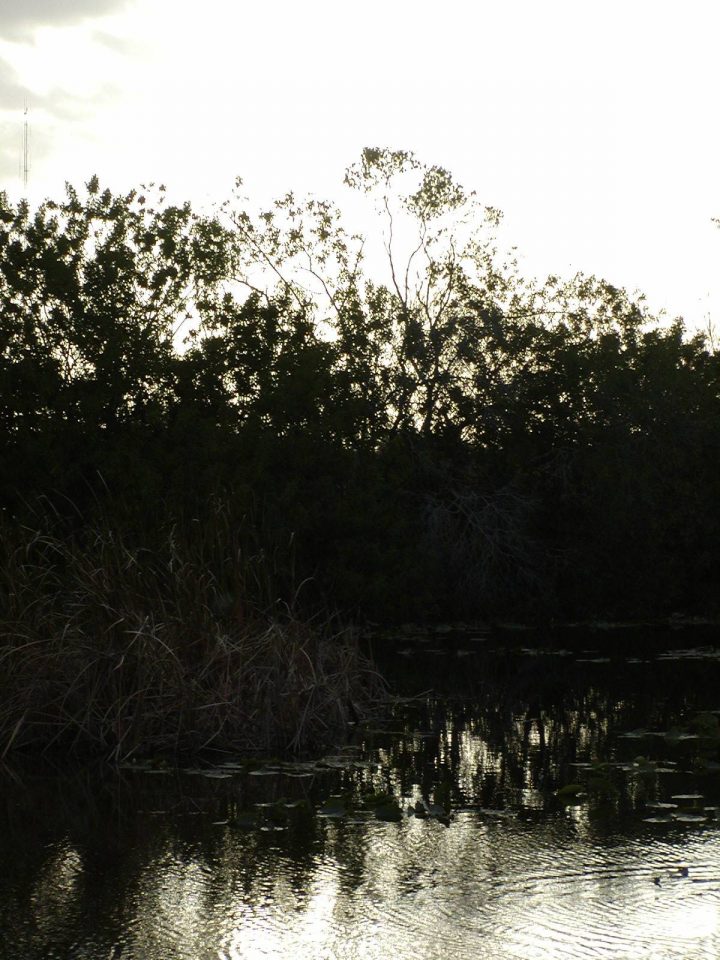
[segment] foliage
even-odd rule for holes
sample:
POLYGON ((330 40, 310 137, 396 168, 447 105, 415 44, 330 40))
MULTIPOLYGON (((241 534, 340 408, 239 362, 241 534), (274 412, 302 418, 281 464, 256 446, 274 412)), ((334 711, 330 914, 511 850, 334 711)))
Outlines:
MULTIPOLYGON (((164 202, 162 187, 116 196, 93 182, 33 211, 2 198, 0 208, 0 496, 12 527, 27 522, 29 503, 41 495, 78 537, 109 511, 125 536, 152 541, 162 517, 196 517, 200 525, 211 523, 213 497, 220 497, 268 557, 292 537, 299 579, 312 578, 301 599, 313 611, 324 603, 375 618, 516 615, 558 617, 718 611, 719 360, 706 340, 649 313, 642 299, 595 277, 531 281, 519 275, 513 252, 501 253, 496 236, 500 217, 439 167, 425 165, 409 152, 367 149, 345 176, 349 187, 370 200, 380 225, 376 235, 357 236, 345 228, 340 210, 326 202, 286 195, 266 210, 254 211, 240 190, 210 217, 164 202)), ((286 600, 292 576, 281 576, 286 600)))

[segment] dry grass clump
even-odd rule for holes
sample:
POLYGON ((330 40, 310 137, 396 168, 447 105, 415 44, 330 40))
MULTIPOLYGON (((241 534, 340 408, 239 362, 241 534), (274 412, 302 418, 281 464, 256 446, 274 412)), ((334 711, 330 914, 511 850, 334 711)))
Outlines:
POLYGON ((6 524, 0 542, 0 757, 20 748, 103 753, 116 760, 155 753, 199 753, 209 750, 265 751, 309 749, 334 735, 359 705, 380 694, 383 681, 360 651, 355 632, 333 621, 299 620, 290 605, 265 598, 272 579, 272 565, 260 551, 246 560, 226 517, 219 513, 210 523, 192 522, 167 529, 152 550, 129 545, 120 533, 108 526, 82 530, 82 535, 68 536, 6 524))

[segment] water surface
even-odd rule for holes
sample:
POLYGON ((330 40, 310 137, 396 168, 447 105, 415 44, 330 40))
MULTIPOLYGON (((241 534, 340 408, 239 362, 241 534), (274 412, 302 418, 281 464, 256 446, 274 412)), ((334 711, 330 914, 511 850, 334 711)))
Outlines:
POLYGON ((386 669, 413 699, 388 705, 380 715, 358 725, 324 757, 293 763, 231 759, 181 770, 155 762, 114 771, 95 766, 66 770, 25 764, 4 773, 0 816, 0 958, 91 958, 137 960, 282 957, 416 960, 632 958, 715 960, 720 954, 720 783, 720 655, 709 637, 615 635, 600 631, 545 641, 509 631, 501 636, 409 633, 393 652, 382 638, 375 641, 386 669))

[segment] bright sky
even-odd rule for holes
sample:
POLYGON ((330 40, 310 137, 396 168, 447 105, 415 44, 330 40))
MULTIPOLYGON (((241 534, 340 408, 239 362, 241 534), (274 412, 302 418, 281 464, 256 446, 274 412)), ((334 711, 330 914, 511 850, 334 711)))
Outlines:
POLYGON ((483 201, 505 211, 506 236, 519 247, 527 274, 588 272, 647 294, 651 305, 702 327, 709 312, 720 325, 720 230, 710 220, 720 216, 720 73, 716 51, 720 28, 720 5, 709 0, 447 0, 365 0, 361 3, 311 0, 1 0, 0 19, 0 188, 19 196, 24 100, 28 101, 31 145, 30 196, 58 195, 66 179, 78 186, 96 172, 104 185, 121 190, 152 180, 167 184, 174 196, 198 201, 228 197, 236 175, 242 176, 249 194, 265 200, 290 190, 340 200, 343 172, 367 145, 413 150, 424 161, 445 166, 483 201))

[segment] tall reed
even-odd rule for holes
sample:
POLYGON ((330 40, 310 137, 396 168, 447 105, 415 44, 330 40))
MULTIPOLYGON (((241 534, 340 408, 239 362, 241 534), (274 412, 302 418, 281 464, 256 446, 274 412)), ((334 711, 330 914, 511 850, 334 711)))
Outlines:
POLYGON ((356 632, 330 616, 299 617, 293 595, 279 601, 273 593, 277 558, 260 550, 250 554, 242 547, 243 535, 227 510, 218 503, 205 519, 165 524, 157 536, 148 536, 143 546, 112 523, 101 522, 70 532, 44 512, 31 527, 3 520, 0 543, 0 757, 20 748, 103 753, 114 759, 170 752, 307 750, 330 738, 351 718, 358 705, 380 694, 383 681, 361 652, 356 632))

